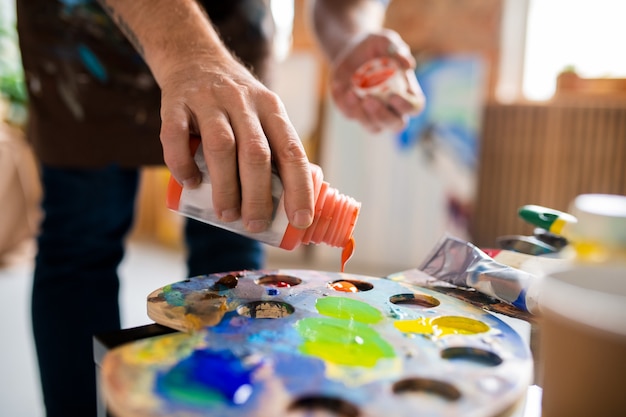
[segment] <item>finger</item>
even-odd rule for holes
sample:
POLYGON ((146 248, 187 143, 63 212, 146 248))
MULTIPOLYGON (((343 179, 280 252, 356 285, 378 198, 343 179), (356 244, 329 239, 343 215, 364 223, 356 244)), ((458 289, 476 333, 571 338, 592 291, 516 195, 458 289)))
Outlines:
POLYGON ((417 79, 413 70, 409 70, 405 73, 408 85, 407 90, 409 94, 410 101, 413 106, 413 108, 410 114, 416 115, 420 113, 424 110, 426 103, 426 99, 422 89, 417 79))
POLYGON ((273 204, 271 190, 271 150, 256 113, 243 111, 229 117, 236 138, 238 169, 241 191, 241 216, 244 226, 253 233, 265 231, 272 221, 273 204))
POLYGON ((162 123, 160 133, 160 139, 162 144, 164 160, 174 178, 177 182, 185 187, 194 188, 198 186, 201 180, 201 175, 195 163, 190 149, 189 140, 190 133, 189 124, 190 116, 183 106, 170 106, 165 104, 165 99, 162 105, 161 115, 162 123))
POLYGON ((224 113, 218 113, 208 117, 203 117, 200 127, 202 138, 202 147, 212 186, 212 193, 213 207, 216 214, 221 220, 228 222, 238 220, 241 215, 241 192, 239 178, 237 156, 237 148, 234 134, 228 119, 224 113))
POLYGON ((266 106, 261 118, 264 130, 270 143, 273 157, 283 184, 284 192, 284 201, 286 213, 291 224, 298 228, 306 228, 312 224, 314 212, 314 203, 313 182, 308 159, 304 148, 283 106, 278 97, 274 96, 271 105, 266 106))
POLYGON ((408 45, 397 32, 388 29, 383 32, 386 36, 387 43, 385 47, 387 55, 395 59, 403 69, 408 69, 415 68, 416 64, 415 59, 408 45))
POLYGON ((401 68, 406 70, 415 68, 416 64, 415 59, 411 53, 410 48, 403 42, 398 43, 391 43, 388 48, 389 56, 393 58, 397 62, 401 68))
POLYGON ((344 93, 343 97, 335 99, 335 101, 342 112, 347 118, 359 122, 364 128, 370 132, 375 133, 381 130, 381 129, 376 120, 371 118, 371 117, 365 110, 362 103, 363 99, 361 98, 352 91, 349 91, 344 93))
POLYGON ((423 110, 424 104, 424 99, 422 95, 422 97, 411 95, 406 95, 402 96, 397 94, 393 94, 388 97, 387 103, 388 107, 395 113, 401 116, 411 116, 419 114, 423 110))
POLYGON ((366 116, 361 106, 361 98, 351 89, 353 88, 347 89, 342 86, 332 90, 333 98, 342 113, 347 117, 351 119, 362 120, 366 120, 366 116))
POLYGON ((384 102, 377 98, 369 96, 363 99, 363 108, 369 121, 380 129, 383 128, 389 128, 395 130, 401 129, 405 125, 405 120, 403 119, 402 114, 395 111, 384 102))

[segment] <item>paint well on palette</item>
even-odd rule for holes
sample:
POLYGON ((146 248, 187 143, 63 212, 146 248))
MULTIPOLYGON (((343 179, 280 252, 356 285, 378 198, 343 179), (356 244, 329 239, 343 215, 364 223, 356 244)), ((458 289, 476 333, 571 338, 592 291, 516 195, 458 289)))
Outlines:
POLYGON ((357 287, 352 283, 348 281, 338 281, 330 284, 331 288, 332 288, 337 291, 342 292, 348 292, 355 293, 359 291, 357 287))
POLYGON ((274 274, 272 275, 266 275, 258 279, 257 284, 267 287, 288 288, 302 284, 302 279, 288 275, 274 274))

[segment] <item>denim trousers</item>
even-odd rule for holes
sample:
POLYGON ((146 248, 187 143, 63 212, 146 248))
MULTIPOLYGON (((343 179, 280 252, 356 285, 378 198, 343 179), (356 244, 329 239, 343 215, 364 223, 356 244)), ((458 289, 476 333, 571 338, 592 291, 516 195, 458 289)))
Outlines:
MULTIPOLYGON (((100 169, 64 169, 41 166, 41 177, 44 194, 42 204, 44 215, 38 238, 38 251, 35 261, 31 308, 33 332, 47 417, 87 417, 96 415, 96 378, 92 343, 94 335, 120 329, 118 267, 124 255, 125 240, 132 225, 139 179, 139 169, 110 166, 100 169)), ((185 225, 188 276, 247 269, 263 268, 264 252, 260 243, 224 230, 189 219, 185 225)))

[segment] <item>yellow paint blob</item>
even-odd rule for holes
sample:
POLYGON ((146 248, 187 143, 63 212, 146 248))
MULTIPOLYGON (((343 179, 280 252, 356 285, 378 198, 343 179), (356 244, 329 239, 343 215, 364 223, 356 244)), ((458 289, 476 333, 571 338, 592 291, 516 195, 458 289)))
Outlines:
POLYGON ((448 335, 458 334, 463 335, 472 335, 486 332, 490 329, 488 325, 481 321, 465 317, 457 316, 444 316, 435 318, 422 318, 411 320, 400 320, 394 322, 394 326, 399 330, 405 333, 412 333, 428 335, 435 337, 442 337, 448 335))
POLYGON ((196 331, 202 329, 203 325, 203 320, 199 317, 193 314, 185 314, 184 317, 184 322, 187 329, 191 331, 196 331))

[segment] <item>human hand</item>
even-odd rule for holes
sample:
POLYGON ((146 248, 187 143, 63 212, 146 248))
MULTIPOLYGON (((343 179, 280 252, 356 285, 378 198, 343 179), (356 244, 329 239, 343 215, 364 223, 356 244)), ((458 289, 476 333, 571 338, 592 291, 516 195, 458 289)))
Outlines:
POLYGON ((165 161, 175 179, 185 187, 196 187, 200 181, 200 173, 193 159, 189 146, 190 135, 199 135, 213 186, 214 211, 224 222, 240 219, 250 232, 261 232, 267 228, 272 219, 271 170, 274 163, 283 182, 285 210, 292 225, 299 228, 306 228, 312 223, 314 206, 313 186, 309 163, 303 146, 278 96, 269 90, 232 57, 218 59, 214 56, 201 57, 196 55, 194 59, 160 71, 159 82, 162 92, 161 115, 162 120, 161 135, 165 161))
POLYGON ((379 132, 385 129, 399 131, 407 125, 409 116, 418 114, 423 110, 425 99, 414 72, 415 62, 408 46, 395 31, 386 29, 376 33, 372 33, 358 39, 346 47, 337 57, 332 64, 331 73, 331 94, 338 107, 346 117, 357 120, 367 129, 372 132, 379 132), (366 62, 378 57, 385 57, 393 59, 399 66, 405 79, 407 88, 403 94, 392 94, 386 97, 378 97, 371 95, 359 96, 353 83, 353 76, 359 67, 366 62))

